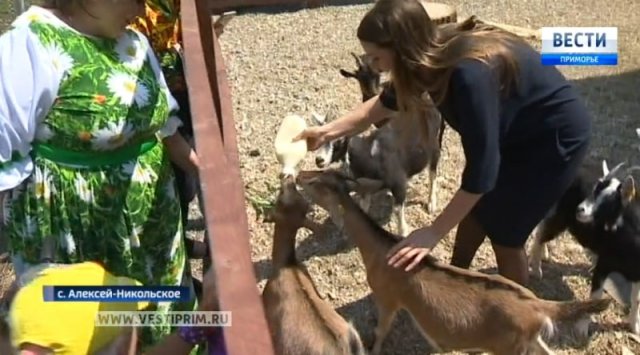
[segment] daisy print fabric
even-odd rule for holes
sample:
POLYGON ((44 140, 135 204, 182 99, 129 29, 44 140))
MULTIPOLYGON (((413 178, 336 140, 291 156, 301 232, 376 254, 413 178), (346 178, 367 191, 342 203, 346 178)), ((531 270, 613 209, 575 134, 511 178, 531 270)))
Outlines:
MULTIPOLYGON (((75 263, 91 260, 101 261, 111 273, 131 277, 150 285, 190 285, 183 241, 183 233, 173 171, 162 144, 157 144, 140 156, 109 165, 85 166, 81 160, 76 164, 65 164, 33 154, 33 173, 3 200, 5 229, 10 241, 11 254, 27 265, 33 265, 46 261, 57 263, 75 263)), ((44 9, 34 6, 14 21, 14 30, 27 29, 43 48, 42 57, 37 60, 61 75, 55 100, 33 134, 32 146, 45 145, 53 150, 81 154, 88 158, 119 154, 121 150, 152 140, 169 127, 175 132, 175 101, 171 98, 157 60, 153 54, 146 38, 137 31, 129 30, 117 40, 101 39, 81 34, 44 9)), ((142 336, 143 344, 152 344, 170 332, 169 327, 160 326, 145 330, 142 336)), ((164 311, 193 309, 193 303, 164 305, 164 311)))

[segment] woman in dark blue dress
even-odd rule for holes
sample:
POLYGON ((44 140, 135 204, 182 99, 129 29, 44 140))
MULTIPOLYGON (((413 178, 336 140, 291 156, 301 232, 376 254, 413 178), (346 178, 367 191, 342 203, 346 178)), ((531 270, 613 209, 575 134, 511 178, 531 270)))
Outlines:
POLYGON ((541 65, 540 54, 518 37, 493 28, 476 26, 469 22, 437 29, 418 0, 378 0, 361 22, 356 33, 365 51, 379 71, 390 71, 392 86, 339 119, 320 127, 308 128, 299 138, 306 138, 312 151, 330 140, 360 132, 396 111, 411 112, 413 108, 428 104, 422 93, 428 93, 448 124, 459 133, 466 160, 461 186, 446 207, 430 226, 415 230, 389 252, 389 264, 411 270, 450 231, 458 225, 452 265, 468 268, 477 250, 487 235, 490 239, 495 253, 500 274, 521 284, 528 283, 527 257, 524 246, 529 235, 570 184, 586 155, 591 135, 591 117, 577 92, 555 67, 541 65))

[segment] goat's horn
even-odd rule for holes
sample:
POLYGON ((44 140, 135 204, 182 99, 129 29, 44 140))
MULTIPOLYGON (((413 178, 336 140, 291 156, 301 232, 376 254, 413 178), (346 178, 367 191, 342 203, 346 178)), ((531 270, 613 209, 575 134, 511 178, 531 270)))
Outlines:
POLYGON ((354 58, 355 59, 358 66, 361 66, 362 64, 360 57, 353 52, 351 52, 351 54, 354 58))
POLYGON ((625 165, 625 162, 621 162, 612 169, 609 172, 605 177, 605 179, 608 179, 616 175, 619 170, 625 165))
POLYGON ((629 174, 635 171, 636 171, 640 170, 640 166, 636 165, 629 167, 626 171, 627 174, 629 174))

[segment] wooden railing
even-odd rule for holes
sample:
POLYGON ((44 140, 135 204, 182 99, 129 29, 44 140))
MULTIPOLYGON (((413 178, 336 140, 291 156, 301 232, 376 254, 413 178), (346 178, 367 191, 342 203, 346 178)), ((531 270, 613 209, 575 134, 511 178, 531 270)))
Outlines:
POLYGON ((220 45, 212 27, 211 14, 248 7, 290 5, 312 7, 324 4, 331 0, 182 0, 181 17, 185 55, 185 71, 197 151, 200 159, 200 182, 202 193, 205 219, 211 248, 212 264, 216 274, 221 310, 232 311, 232 326, 224 330, 226 347, 231 355, 274 355, 273 349, 250 255, 250 240, 244 195, 244 186, 241 176, 237 140, 230 89, 220 45))
POLYGON ((302 7, 311 8, 319 6, 331 2, 331 0, 209 0, 209 10, 215 12, 221 12, 230 10, 234 10, 239 8, 252 7, 277 6, 288 5, 298 5, 302 7))
POLYGON ((210 240, 212 266, 215 270, 221 309, 232 313, 232 326, 224 329, 225 342, 230 355, 273 355, 273 350, 250 256, 250 240, 244 195, 244 186, 240 172, 237 142, 230 91, 220 46, 212 28, 210 7, 208 0, 183 0, 181 6, 181 17, 185 55, 185 71, 197 151, 201 162, 200 175, 206 227, 210 240))

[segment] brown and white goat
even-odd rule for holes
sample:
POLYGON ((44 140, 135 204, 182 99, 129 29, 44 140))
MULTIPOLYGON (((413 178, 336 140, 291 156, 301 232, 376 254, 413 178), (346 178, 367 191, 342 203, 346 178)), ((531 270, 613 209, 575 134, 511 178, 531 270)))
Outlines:
MULTIPOLYGON (((408 181, 429 166, 429 179, 427 211, 431 213, 436 210, 438 188, 436 183, 437 167, 440 159, 444 127, 444 121, 435 106, 427 104, 415 116, 407 117, 400 115, 393 119, 387 119, 376 125, 377 129, 367 135, 360 135, 353 137, 343 137, 327 143, 318 149, 315 154, 317 167, 324 168, 335 162, 344 161, 348 170, 355 178, 364 177, 380 181, 382 190, 388 190, 394 201, 394 211, 399 235, 407 235, 409 231, 404 212, 408 181)), ((354 73, 341 69, 342 76, 355 78, 359 82, 364 102, 381 92, 380 74, 373 69, 367 56, 359 57, 353 53, 358 68, 354 73)), ((322 124, 336 116, 313 115, 316 124, 322 124)), ((368 210, 370 205, 370 193, 362 196, 364 210, 368 210)))
POLYGON ((306 218, 310 205, 298 191, 293 178, 285 178, 282 183, 275 207, 264 220, 275 223, 272 256, 273 273, 263 291, 262 298, 269 327, 276 354, 283 355, 309 354, 364 355, 365 351, 358 333, 351 324, 341 317, 330 304, 320 297, 310 276, 304 266, 297 261, 295 253, 295 243, 297 232, 302 226, 316 231, 318 226, 306 218))
POLYGON ((398 309, 406 309, 422 331, 424 337, 436 351, 486 351, 499 355, 512 355, 538 353, 553 354, 542 338, 542 334, 551 332, 555 321, 577 320, 586 315, 600 312, 606 309, 610 303, 610 299, 583 301, 559 302, 539 299, 530 290, 498 275, 491 275, 458 268, 440 263, 429 256, 416 271, 407 272, 388 266, 386 254, 402 238, 381 228, 365 213, 349 195, 349 191, 367 189, 364 184, 341 175, 336 171, 315 172, 304 171, 299 173, 297 181, 318 205, 327 210, 332 218, 339 218, 343 223, 345 231, 360 251, 378 313, 378 319, 372 353, 378 354, 398 309))

